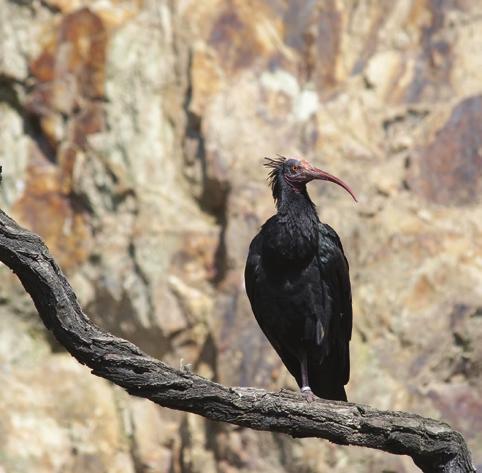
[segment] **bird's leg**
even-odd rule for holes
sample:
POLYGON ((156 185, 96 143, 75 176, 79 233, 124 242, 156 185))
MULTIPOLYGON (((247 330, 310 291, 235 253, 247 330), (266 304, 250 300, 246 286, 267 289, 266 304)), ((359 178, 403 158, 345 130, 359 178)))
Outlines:
POLYGON ((308 376, 307 356, 305 352, 300 360, 301 370, 301 378, 302 382, 301 391, 302 396, 306 399, 307 402, 312 402, 316 399, 309 385, 308 376))

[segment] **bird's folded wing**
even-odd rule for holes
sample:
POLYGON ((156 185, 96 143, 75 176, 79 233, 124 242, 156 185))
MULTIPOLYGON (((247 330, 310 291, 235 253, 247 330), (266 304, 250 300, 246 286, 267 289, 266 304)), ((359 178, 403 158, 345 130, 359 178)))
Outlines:
POLYGON ((319 262, 323 280, 328 287, 329 296, 331 299, 330 335, 331 348, 339 359, 343 372, 343 380, 344 384, 348 383, 350 368, 349 349, 348 345, 351 338, 352 328, 352 305, 351 288, 349 274, 349 268, 340 239, 334 230, 329 226, 325 224, 320 224, 321 239, 325 244, 320 243, 320 251, 319 262))

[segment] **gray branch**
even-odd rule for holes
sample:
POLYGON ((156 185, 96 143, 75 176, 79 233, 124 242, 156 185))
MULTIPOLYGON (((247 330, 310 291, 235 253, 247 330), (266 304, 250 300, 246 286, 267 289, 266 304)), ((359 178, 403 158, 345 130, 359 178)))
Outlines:
POLYGON ((317 437, 338 444, 368 447, 396 454, 409 455, 420 469, 426 472, 476 472, 463 436, 444 423, 405 412, 381 411, 367 406, 350 403, 319 400, 309 404, 297 393, 286 391, 272 393, 253 388, 227 387, 188 372, 177 370, 143 353, 138 347, 99 328, 84 314, 68 281, 50 254, 40 237, 22 228, 13 220, 0 210, 0 260, 14 271, 33 300, 43 322, 65 348, 80 362, 90 367, 93 373, 122 387, 131 394, 146 398, 164 407, 195 413, 212 420, 225 422, 258 430, 281 432, 296 437, 317 437))

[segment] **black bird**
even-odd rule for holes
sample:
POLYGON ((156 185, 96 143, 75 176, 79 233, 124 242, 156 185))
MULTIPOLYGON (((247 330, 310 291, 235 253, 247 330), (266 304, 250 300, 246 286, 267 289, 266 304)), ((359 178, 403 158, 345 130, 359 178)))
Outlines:
POLYGON ((266 160, 265 166, 271 169, 268 177, 278 212, 267 220, 251 243, 245 270, 245 287, 255 316, 261 328, 289 371, 295 378, 305 398, 311 402, 314 398, 313 393, 321 398, 347 401, 344 385, 348 382, 350 370, 349 345, 352 329, 352 305, 348 263, 345 257, 340 239, 331 227, 320 222, 315 207, 308 194, 305 184, 315 179, 330 181, 340 185, 356 199, 350 188, 340 179, 312 166, 307 160, 281 158, 266 160))

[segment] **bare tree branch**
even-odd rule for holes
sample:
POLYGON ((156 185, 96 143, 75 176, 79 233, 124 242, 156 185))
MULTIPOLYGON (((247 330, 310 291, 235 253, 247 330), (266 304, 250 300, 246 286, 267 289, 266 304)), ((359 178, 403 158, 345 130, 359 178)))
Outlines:
POLYGON ((296 393, 290 392, 270 393, 256 388, 226 387, 188 372, 177 370, 145 354, 134 344, 112 335, 93 324, 83 312, 68 281, 38 236, 18 226, 15 221, 0 210, 0 260, 15 272, 26 290, 30 294, 45 325, 77 360, 91 368, 93 373, 125 388, 130 394, 147 398, 162 406, 195 413, 212 420, 221 421, 259 430, 282 432, 295 437, 318 437, 338 444, 368 447, 396 454, 410 455, 419 468, 427 472, 475 472, 468 449, 462 435, 445 423, 403 412, 381 411, 367 406, 350 403, 319 400, 309 404, 296 393))

